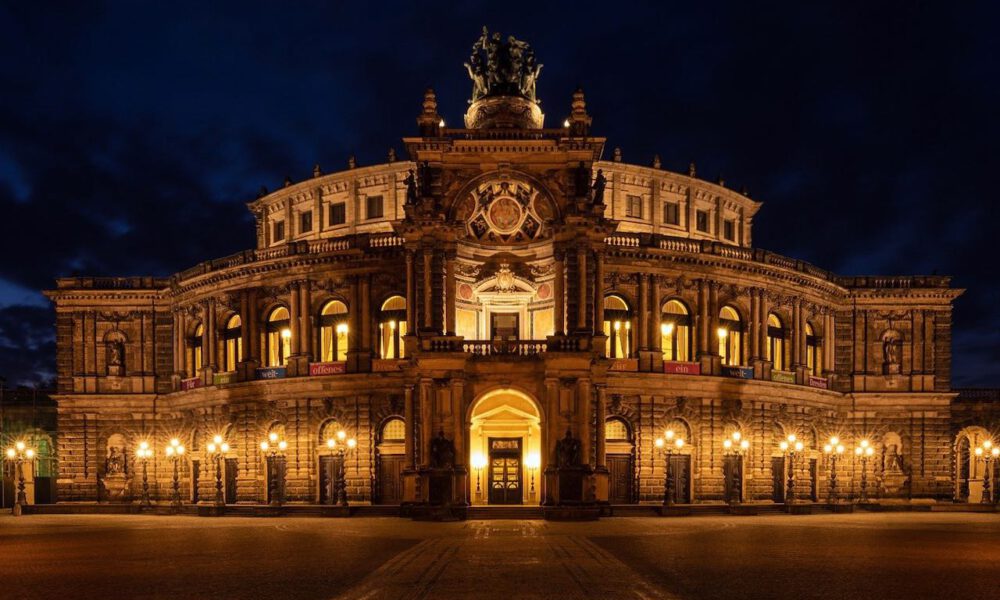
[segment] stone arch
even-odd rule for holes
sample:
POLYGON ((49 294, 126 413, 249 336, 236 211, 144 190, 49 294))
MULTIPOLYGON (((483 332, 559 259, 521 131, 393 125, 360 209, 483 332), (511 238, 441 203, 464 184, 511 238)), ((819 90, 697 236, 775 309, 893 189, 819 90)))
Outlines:
POLYGON ((526 503, 538 503, 544 496, 542 489, 545 484, 537 478, 544 472, 550 444, 545 437, 545 424, 543 408, 533 395, 524 390, 511 387, 497 387, 480 394, 469 406, 466 413, 467 433, 464 446, 455 450, 466 457, 473 470, 469 481, 472 503, 480 504, 501 501, 494 491, 506 500, 526 503), (506 490, 496 486, 490 475, 501 466, 507 471, 502 476, 506 490), (520 493, 516 492, 511 479, 512 467, 519 477, 520 493), (484 475, 488 485, 484 488, 480 486, 484 475))

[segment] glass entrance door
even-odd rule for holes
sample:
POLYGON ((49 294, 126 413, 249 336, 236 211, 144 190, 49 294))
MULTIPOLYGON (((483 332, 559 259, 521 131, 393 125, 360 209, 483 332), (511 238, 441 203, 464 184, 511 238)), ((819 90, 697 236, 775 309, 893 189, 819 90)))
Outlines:
POLYGON ((520 438, 489 438, 490 452, 489 463, 489 504, 521 504, 523 499, 521 477, 521 462, 522 458, 520 438))
POLYGON ((515 313, 490 313, 490 323, 491 339, 495 340, 499 339, 504 340, 515 340, 519 339, 519 314, 515 313))

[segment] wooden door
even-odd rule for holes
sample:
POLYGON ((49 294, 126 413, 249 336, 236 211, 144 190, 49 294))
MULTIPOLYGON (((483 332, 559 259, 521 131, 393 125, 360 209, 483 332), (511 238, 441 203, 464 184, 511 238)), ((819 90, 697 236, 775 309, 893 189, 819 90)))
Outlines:
POLYGON ((198 504, 199 500, 200 466, 200 460, 192 460, 190 464, 191 472, 191 495, 192 503, 198 504))
POLYGON ((276 456, 266 461, 267 467, 267 474, 266 481, 267 485, 266 496, 266 501, 269 503, 276 500, 283 503, 285 499, 285 489, 287 464, 286 457, 282 456, 276 456))
POLYGON ((818 460, 812 457, 809 461, 810 487, 810 496, 812 501, 817 503, 818 499, 818 460))
POLYGON ((690 456, 686 455, 672 455, 670 458, 671 475, 673 479, 673 493, 672 502, 680 504, 689 503, 691 498, 690 489, 691 480, 690 473, 690 456))
POLYGON ((625 504, 634 502, 633 495, 633 463, 631 454, 609 454, 606 459, 609 475, 609 502, 613 504, 625 504))
POLYGON ((963 437, 958 446, 958 500, 964 502, 968 502, 970 494, 969 483, 971 469, 971 459, 970 443, 967 437, 963 437))
POLYGON ((237 496, 238 458, 226 458, 225 461, 224 475, 225 479, 224 484, 224 502, 227 504, 235 504, 237 496))
POLYGON ((742 457, 736 455, 724 456, 723 470, 724 468, 725 498, 725 502, 739 502, 743 500, 742 479, 742 457), (740 485, 736 486, 738 480, 740 485))
POLYGON ((399 504, 402 500, 402 477, 405 455, 401 454, 385 454, 379 456, 378 487, 379 492, 378 503, 383 504, 399 504))
POLYGON ((781 457, 772 457, 772 498, 775 503, 785 503, 785 459, 782 455, 781 457))
POLYGON ((336 503, 336 481, 340 460, 338 456, 325 455, 320 457, 319 484, 320 484, 319 495, 319 503, 324 504, 331 505, 336 503))
POLYGON ((521 438, 489 438, 490 451, 489 478, 489 504, 521 504, 523 500, 521 476, 521 438))

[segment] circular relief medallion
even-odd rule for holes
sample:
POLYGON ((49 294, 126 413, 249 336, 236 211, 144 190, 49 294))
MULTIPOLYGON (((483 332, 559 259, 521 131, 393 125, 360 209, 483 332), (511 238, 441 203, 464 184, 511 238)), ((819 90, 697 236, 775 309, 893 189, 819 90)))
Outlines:
POLYGON ((551 295, 551 289, 548 283, 543 283, 538 287, 537 292, 537 296, 540 300, 544 300, 548 299, 551 295))
POLYGON ((472 288, 469 284, 462 283, 459 287, 458 291, 458 295, 464 300, 471 300, 473 296, 473 292, 472 288))
POLYGON ((488 210, 488 215, 493 227, 498 233, 507 234, 514 232, 517 228, 522 218, 522 209, 518 202, 512 198, 508 197, 500 197, 492 202, 488 210))

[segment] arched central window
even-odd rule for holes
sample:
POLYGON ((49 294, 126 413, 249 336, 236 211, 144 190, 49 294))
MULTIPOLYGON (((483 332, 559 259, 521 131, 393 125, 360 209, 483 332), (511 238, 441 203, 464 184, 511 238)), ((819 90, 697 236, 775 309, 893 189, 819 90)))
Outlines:
POLYGON ((807 369, 810 374, 817 377, 821 376, 822 370, 822 357, 820 339, 815 335, 814 330, 811 324, 807 322, 805 326, 807 357, 807 369))
POLYGON ((767 329, 766 360, 772 361, 772 368, 776 370, 785 370, 786 366, 785 355, 785 330, 781 321, 778 316, 773 313, 769 313, 767 320, 767 329))
POLYGON ((200 322, 196 327, 193 334, 188 343, 187 370, 190 377, 196 377, 203 366, 203 341, 204 327, 200 322))
POLYGON ((739 315, 733 307, 725 306, 720 310, 719 321, 719 327, 716 333, 719 341, 719 353, 722 359, 722 364, 728 366, 738 366, 742 364, 742 323, 739 315))
POLYGON ((401 443, 405 442, 405 437, 406 429, 404 420, 400 418, 391 418, 384 423, 380 435, 380 443, 401 443))
POLYGON ((285 365, 291 352, 291 335, 289 314, 287 309, 279 306, 269 314, 266 325, 266 355, 268 367, 280 367, 285 365))
POLYGON ((223 333, 224 354, 223 358, 224 362, 223 367, 223 371, 235 371, 238 363, 243 360, 242 334, 242 323, 240 315, 236 314, 231 316, 226 323, 223 333))
POLYGON ((686 306, 678 300, 670 300, 663 307, 661 318, 661 345, 664 361, 690 361, 690 330, 691 320, 686 306))
POLYGON ((348 346, 348 310, 346 305, 338 300, 331 300, 322 307, 320 318, 320 356, 322 362, 346 361, 348 346))
POLYGON ((628 358, 631 354, 631 315, 628 305, 620 296, 610 295, 604 298, 604 333, 607 338, 606 347, 606 355, 610 358, 628 358))
POLYGON ((392 296, 385 301, 380 309, 379 320, 380 357, 386 359, 404 358, 404 348, 402 342, 403 337, 407 334, 406 327, 406 299, 401 296, 392 296))

